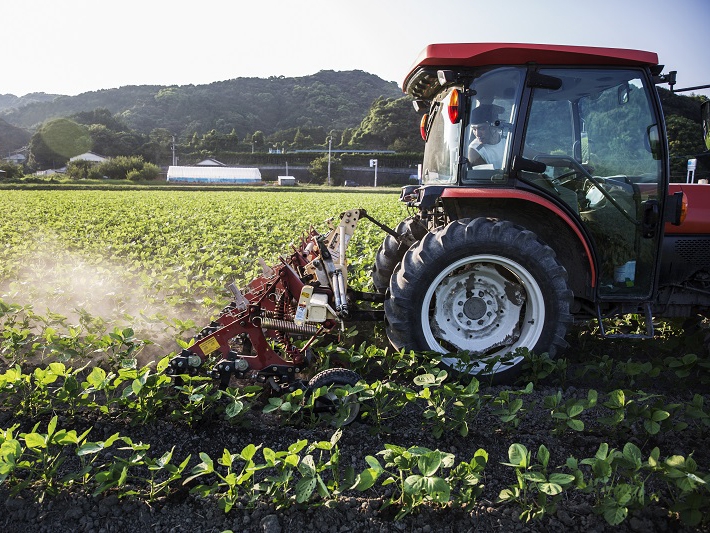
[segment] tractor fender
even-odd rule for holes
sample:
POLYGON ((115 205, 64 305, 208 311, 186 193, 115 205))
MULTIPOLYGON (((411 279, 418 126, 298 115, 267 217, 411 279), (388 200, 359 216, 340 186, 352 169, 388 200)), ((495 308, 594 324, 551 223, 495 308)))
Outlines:
POLYGON ((570 287, 577 296, 592 300, 598 278, 592 246, 578 223, 557 204, 539 195, 519 189, 466 188, 444 188, 440 197, 450 219, 471 218, 482 216, 508 220, 533 232, 556 252, 557 257, 568 272, 570 287))
POLYGON ((665 234, 671 234, 710 235, 710 185, 706 184, 685 184, 673 183, 669 185, 669 194, 673 194, 677 192, 681 192, 686 196, 687 202, 687 213, 685 219, 680 225, 676 226, 669 223, 665 224, 665 234))

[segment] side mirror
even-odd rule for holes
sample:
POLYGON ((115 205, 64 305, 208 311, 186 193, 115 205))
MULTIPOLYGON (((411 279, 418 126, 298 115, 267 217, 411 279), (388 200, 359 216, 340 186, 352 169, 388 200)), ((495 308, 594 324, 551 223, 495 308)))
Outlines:
POLYGON ((651 153, 654 160, 662 160, 662 152, 660 139, 660 135, 658 125, 654 124, 655 125, 648 126, 646 135, 647 147, 651 153))
POLYGON ((420 114, 424 114, 429 110, 430 106, 430 101, 421 99, 417 99, 412 102, 414 108, 416 112, 420 114))
POLYGON ((626 105, 629 101, 630 91, 630 87, 628 83, 624 83, 618 87, 618 101, 619 105, 626 105))
POLYGON ((456 81, 456 76, 453 70, 437 70, 437 76, 439 84, 443 87, 447 85, 456 81))

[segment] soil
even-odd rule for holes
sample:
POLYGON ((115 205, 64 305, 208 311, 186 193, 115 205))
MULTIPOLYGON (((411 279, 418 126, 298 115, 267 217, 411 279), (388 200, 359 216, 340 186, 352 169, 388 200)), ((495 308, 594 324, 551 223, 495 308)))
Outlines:
MULTIPOLYGON (((622 524, 613 528, 593 509, 590 497, 573 490, 567 491, 556 512, 525 524, 518 518, 521 510, 517 505, 495 503, 501 490, 516 482, 512 469, 501 464, 508 460, 507 451, 512 442, 522 443, 534 454, 542 443, 551 451, 550 465, 563 465, 567 457, 593 457, 602 441, 619 450, 628 441, 640 447, 646 456, 655 445, 661 449, 661 457, 692 454, 703 473, 710 465, 708 445, 697 431, 688 430, 679 433, 665 432, 653 437, 641 430, 615 438, 595 420, 599 414, 585 418, 586 430, 555 435, 549 411, 542 406, 543 398, 563 389, 564 397, 586 398, 588 389, 613 390, 603 383, 570 381, 565 384, 540 384, 523 400, 529 409, 516 430, 509 430, 485 408, 475 420, 467 437, 448 433, 437 440, 423 423, 422 407, 412 404, 391 423, 389 433, 374 433, 371 425, 359 420, 345 428, 339 444, 342 466, 352 465, 358 473, 368 467, 364 457, 377 454, 388 443, 407 447, 418 445, 455 454, 457 462, 470 459, 480 447, 489 453, 489 462, 485 470, 484 491, 475 503, 465 509, 425 505, 399 520, 395 520, 396 508, 381 509, 390 487, 372 489, 364 494, 352 491, 325 505, 294 506, 280 510, 263 501, 251 507, 240 503, 226 515, 218 506, 216 498, 191 495, 188 487, 177 487, 170 497, 151 504, 127 498, 122 500, 109 492, 94 498, 77 487, 38 503, 30 490, 11 497, 6 487, 0 485, 0 529, 4 532, 75 532, 98 533, 125 532, 265 532, 320 532, 329 533, 362 532, 492 532, 523 531, 556 532, 583 531, 590 533, 607 531, 636 532, 699 531, 708 529, 686 527, 666 509, 668 502, 663 500, 663 487, 647 487, 648 492, 660 491, 661 501, 632 512, 622 524)), ((89 440, 103 440, 116 432, 150 444, 150 455, 155 458, 174 447, 174 457, 181 459, 192 453, 191 468, 201 450, 218 459, 226 447, 234 454, 251 442, 282 451, 301 438, 311 441, 330 440, 335 429, 326 426, 298 427, 285 425, 276 417, 264 415, 255 407, 247 416, 247 426, 234 426, 217 417, 192 426, 163 419, 134 426, 129 419, 103 419, 91 414, 69 420, 59 413, 59 427, 72 427, 78 431, 93 427, 89 440)), ((666 400, 687 401, 694 391, 679 391, 659 381, 643 390, 666 395, 666 400)), ((18 422, 26 432, 38 421, 15 417, 12 413, 0 411, 0 428, 18 422)), ((482 387, 482 393, 496 395, 506 386, 482 387)), ((621 345, 619 353, 628 353, 629 345, 621 345)), ((565 356, 575 358, 573 346, 565 356)), ((51 415, 39 420, 43 427, 51 415)), ((567 372, 573 376, 574 362, 567 372)), ((109 449, 104 459, 111 458, 109 449)))

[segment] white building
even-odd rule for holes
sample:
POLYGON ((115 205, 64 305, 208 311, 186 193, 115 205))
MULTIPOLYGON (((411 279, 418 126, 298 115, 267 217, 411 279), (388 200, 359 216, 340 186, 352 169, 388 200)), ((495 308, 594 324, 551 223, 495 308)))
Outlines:
POLYGON ((101 163, 107 161, 109 158, 100 155, 93 152, 87 152, 82 154, 75 156, 69 159, 70 162, 81 160, 96 163, 101 163))
POLYGON ((217 166, 222 167, 226 166, 225 164, 213 158, 208 158, 206 159, 201 161, 196 164, 196 166, 213 166, 211 167, 217 166))
POLYGON ((253 184, 262 183, 261 173, 258 168, 217 167, 201 166, 170 166, 168 169, 167 178, 168 182, 196 183, 211 184, 253 184))
POLYGON ((296 185, 296 181, 295 177, 291 176, 278 176, 278 185, 283 186, 294 186, 296 185))
POLYGON ((25 155, 20 153, 14 153, 3 159, 6 161, 17 165, 21 165, 25 163, 26 159, 27 159, 25 155))

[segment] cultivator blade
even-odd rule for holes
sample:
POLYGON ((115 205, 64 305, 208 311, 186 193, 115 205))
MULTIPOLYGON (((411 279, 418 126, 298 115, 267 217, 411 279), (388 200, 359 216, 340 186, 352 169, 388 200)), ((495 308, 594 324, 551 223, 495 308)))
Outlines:
POLYGON ((290 255, 281 257, 278 264, 269 267, 262 261, 262 275, 253 280, 242 291, 233 283, 227 287, 234 300, 222 310, 218 317, 193 338, 193 343, 170 361, 168 372, 174 375, 195 375, 209 359, 216 359, 209 374, 226 386, 232 376, 270 383, 276 389, 292 389, 296 387, 297 376, 309 363, 311 346, 317 338, 343 327, 343 320, 351 316, 354 291, 348 291, 346 249, 361 217, 366 215, 363 210, 353 209, 342 213, 338 225, 329 224, 329 231, 322 235, 313 229, 301 237, 299 246, 294 246, 290 255))

